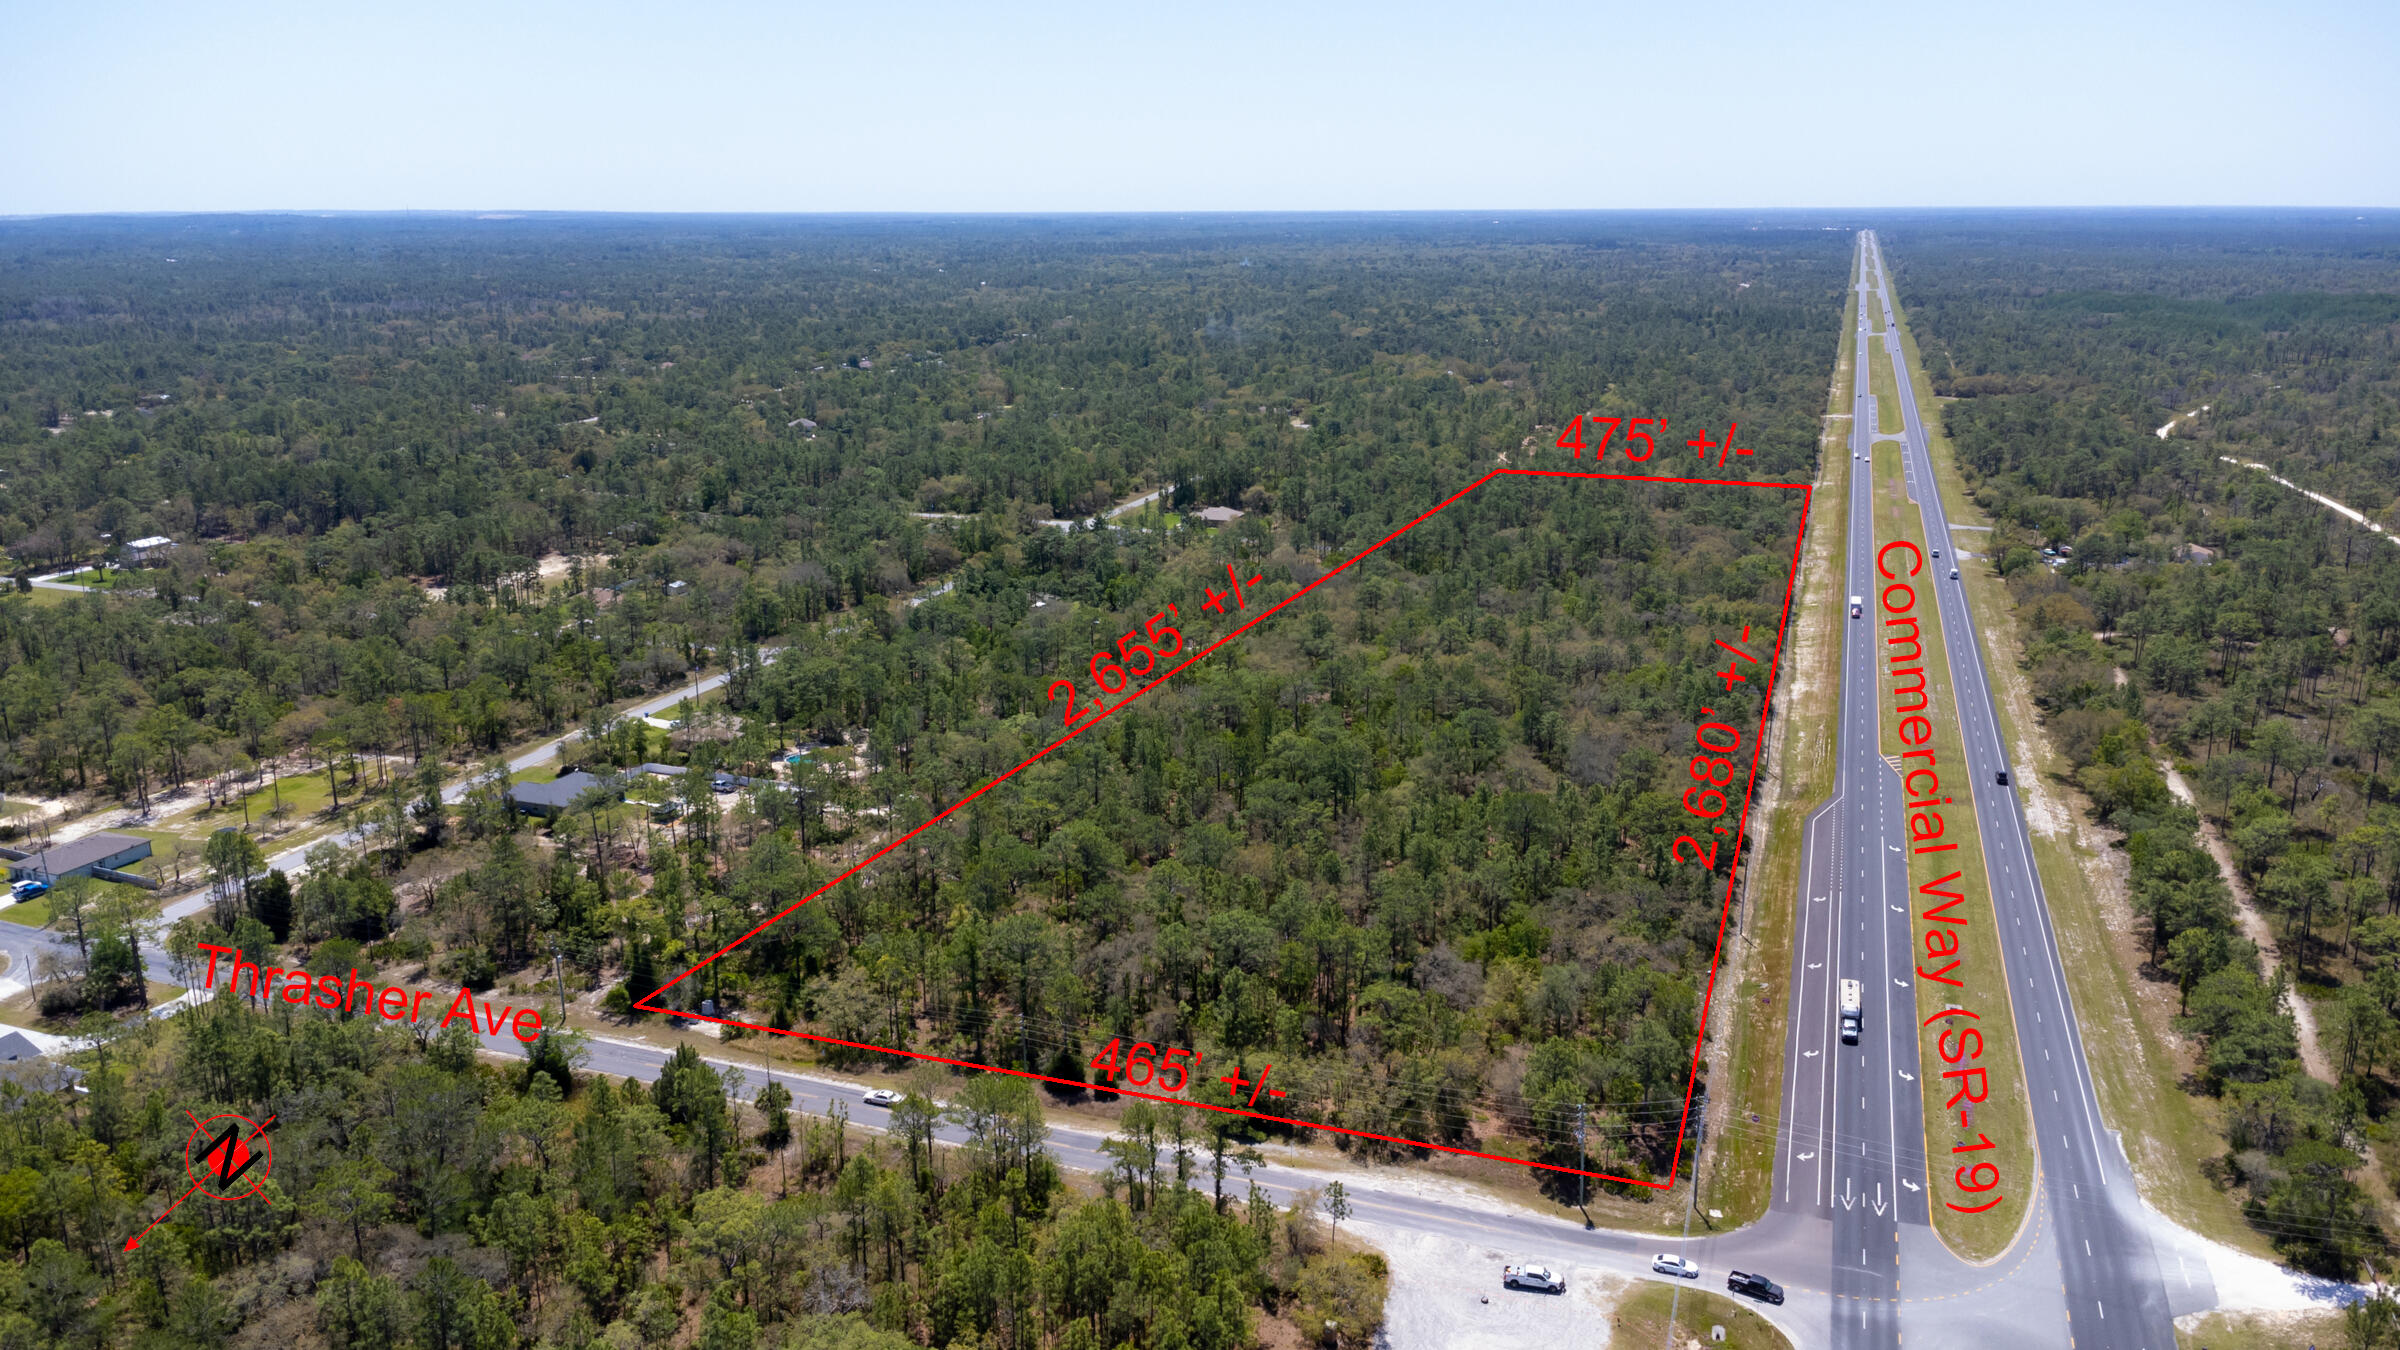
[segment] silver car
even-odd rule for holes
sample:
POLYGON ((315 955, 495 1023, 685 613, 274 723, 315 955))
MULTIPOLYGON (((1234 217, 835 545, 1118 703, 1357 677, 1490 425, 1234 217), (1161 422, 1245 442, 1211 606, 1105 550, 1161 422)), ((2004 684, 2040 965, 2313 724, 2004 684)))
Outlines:
POLYGON ((1701 1270, 1696 1263, 1679 1255, 1659 1254, 1654 1257, 1651 1269, 1655 1272, 1686 1279, 1697 1279, 1701 1270))

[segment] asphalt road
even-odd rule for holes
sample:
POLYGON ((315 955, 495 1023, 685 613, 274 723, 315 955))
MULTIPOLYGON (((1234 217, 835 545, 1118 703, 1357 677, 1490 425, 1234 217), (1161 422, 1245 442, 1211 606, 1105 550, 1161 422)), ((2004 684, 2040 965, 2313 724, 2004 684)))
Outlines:
POLYGON ((2171 1350, 2173 1315, 2214 1306, 2205 1261, 2184 1259, 2188 1239, 2141 1203, 2118 1140, 2103 1129, 2016 792, 1994 778, 2007 763, 1964 590, 1948 576, 1955 558, 1910 380, 1896 380, 1903 432, 1882 436, 1867 356, 1879 345, 1897 372, 1907 369, 1892 315, 1888 275, 1873 234, 1860 235, 1860 311, 1847 485, 1834 792, 1806 821, 1781 1125, 1770 1213, 1754 1227, 1718 1240, 1719 1249, 1811 1295, 1793 1302, 1811 1343, 1843 1347, 2126 1347, 2171 1350), (1902 777, 1880 753, 1887 659, 1871 499, 1874 455, 1899 455, 1934 558, 1906 581, 1939 605, 1958 708, 1933 711, 1961 717, 1966 764, 1941 767, 1944 794, 1974 794, 1996 916, 2007 941, 2007 975, 2027 1078, 1994 1086, 1992 1110, 2012 1114, 2031 1104, 2040 1174, 2003 1183, 2036 1188, 2027 1224, 2004 1255, 1981 1266, 1959 1260, 1930 1225, 1937 1188, 1953 1180, 1947 1138, 1940 1159, 1928 1159, 1916 1027, 1950 1001, 1938 985, 1918 1000, 1902 777), (1841 980, 1859 982, 1864 1018, 1857 1045, 1841 1043, 1838 1001, 1841 980), (2174 1258, 2173 1298, 2161 1273, 2161 1249, 2174 1258))
MULTIPOLYGON (((1843 547, 1842 667, 1836 728, 1834 793, 1807 821, 1793 963, 1783 1114, 1771 1203, 1781 1223, 1805 1222, 1825 1230, 1822 1280, 1831 1288, 1830 1344, 1895 1348, 1900 1338, 1902 1226, 1927 1224, 1914 989, 1906 857, 1893 846, 1903 833, 1897 785, 1879 751, 1874 602, 1874 540, 1868 463, 1876 422, 1875 400, 1862 362, 1855 380, 1848 482, 1848 528, 1843 547), (1855 1045, 1839 1035, 1839 989, 1845 980, 1859 985, 1862 1025, 1855 1045), (1849 617, 1849 597, 1861 598, 1861 616, 1849 617)), ((1868 307, 1862 304, 1855 351, 1868 348, 1868 307)))
MULTIPOLYGON (((687 698, 695 699, 723 686, 731 675, 725 672, 693 680, 670 692, 621 712, 623 718, 641 718, 661 715, 674 709, 687 698)), ((365 839, 365 830, 353 828, 268 857, 267 868, 282 870, 294 879, 307 871, 306 853, 328 843, 345 852, 357 848, 365 839)), ((566 744, 581 738, 581 731, 570 731, 519 753, 506 761, 511 775, 551 761, 566 744)), ((461 802, 472 785, 472 776, 445 786, 442 795, 444 802, 461 802)), ((780 653, 780 649, 761 650, 761 664, 771 664, 780 653)))
MULTIPOLYGON (((2011 769, 1964 585, 1951 577, 1956 557, 1910 378, 1896 380, 1904 427, 1902 450, 1911 495, 1919 507, 1927 546, 1939 554, 1912 583, 1937 598, 1985 859, 1989 892, 1999 928, 2048 1208, 2055 1224, 2066 1329, 2077 1349, 2169 1350, 2175 1343, 2169 1295, 2153 1236, 2160 1223, 2142 1204, 2120 1142, 2104 1126, 2039 875, 2032 861, 2030 835, 2020 796, 2023 773, 2011 769)), ((1900 372, 1908 369, 1892 311, 1890 284, 1879 244, 1870 231, 1861 237, 1887 352, 1900 372)), ((1959 778, 1945 773, 1942 790, 1955 793, 1959 778)), ((2057 1345, 2067 1342, 2054 1337, 2010 1343, 2057 1345)))

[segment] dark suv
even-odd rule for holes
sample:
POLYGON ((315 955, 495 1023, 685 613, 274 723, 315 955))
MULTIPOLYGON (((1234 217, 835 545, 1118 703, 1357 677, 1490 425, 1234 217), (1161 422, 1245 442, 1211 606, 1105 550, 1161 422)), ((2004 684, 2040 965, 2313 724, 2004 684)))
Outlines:
POLYGON ((1729 1272, 1727 1284, 1729 1291, 1772 1304, 1780 1305, 1786 1300, 1783 1288, 1762 1274, 1743 1272, 1736 1270, 1729 1272))

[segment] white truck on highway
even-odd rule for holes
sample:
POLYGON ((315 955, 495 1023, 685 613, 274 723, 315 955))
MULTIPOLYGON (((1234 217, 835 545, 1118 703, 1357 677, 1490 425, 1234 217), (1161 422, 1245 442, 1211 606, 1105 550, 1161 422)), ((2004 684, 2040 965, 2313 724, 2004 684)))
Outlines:
POLYGON ((1852 618, 1860 618, 1863 613, 1863 596, 1853 595, 1849 597, 1850 614, 1852 618))
POLYGON ((1853 979, 1842 979, 1839 984, 1841 1040, 1845 1044, 1857 1044, 1862 1021, 1862 991, 1860 981, 1853 979))

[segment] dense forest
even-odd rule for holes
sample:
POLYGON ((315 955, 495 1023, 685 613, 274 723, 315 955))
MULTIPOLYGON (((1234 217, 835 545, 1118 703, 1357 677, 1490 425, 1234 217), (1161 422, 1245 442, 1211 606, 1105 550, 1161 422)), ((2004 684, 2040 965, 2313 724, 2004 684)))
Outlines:
POLYGON ((1025 1083, 987 1074, 946 1089, 949 1109, 912 1090, 885 1132, 795 1116, 779 1083, 744 1092, 739 1072, 714 1070, 686 1046, 652 1085, 478 1063, 475 1040, 457 1027, 424 1043, 374 1029, 371 1018, 254 1012, 229 999, 116 1039, 97 1059, 86 1100, 0 1084, 0 1149, 9 1249, 0 1343, 13 1347, 296 1345, 496 1350, 528 1344, 619 1348, 674 1343, 710 1349, 893 1350, 911 1345, 1248 1347, 1263 1303, 1359 1341, 1383 1298, 1379 1259, 1335 1246, 1313 1194, 1281 1209, 1258 1190, 1198 1189, 1206 1140, 1184 1111, 1129 1113, 1115 1150, 1125 1163, 1097 1196, 1072 1189, 1044 1151, 1041 1108, 1025 1083), (259 1199, 196 1195, 128 1252, 158 1193, 183 1189, 186 1117, 169 1102, 273 1102, 275 1166, 259 1199), (968 1131, 962 1148, 936 1146, 932 1130, 947 1119, 968 1131))
POLYGON ((2214 1166, 2256 1225, 2308 1267, 2348 1275, 2384 1250, 2395 1217, 2388 1122, 2400 1081, 2400 719, 2400 548, 2295 489, 2325 494, 2390 529, 2400 508, 2400 234, 2350 213, 2252 213, 1915 220, 1886 232, 1943 422, 1977 502, 1999 524, 1989 553, 2013 595, 2040 709, 2098 814, 2122 834, 2155 979, 2174 980, 2199 1056, 2193 1081, 2219 1102, 2227 1152, 2214 1166), (2237 898, 2257 905, 2273 923, 2284 962, 2271 982, 2236 920, 2237 898), (2325 1066, 2312 1075, 2281 995, 2290 983, 2313 1010, 2325 1066), (2206 850, 2210 837, 2230 852, 2230 876, 2206 850))
MULTIPOLYGON (((1221 1063, 1272 1050, 1288 1114, 1406 1138, 1467 1144, 1492 1131, 1536 1139, 1570 1162, 1578 1106, 1589 1109, 1593 1162, 1630 1175, 1659 1175, 1673 1149, 1716 923, 1721 874, 1672 855, 1678 835, 1709 832, 1685 810, 1685 787, 1733 784, 1741 764, 1694 752, 1691 726, 1755 727, 1763 676, 1727 688, 1715 639, 1751 630, 1763 659, 1777 618, 1797 510, 1792 494, 1503 480, 1484 489, 1313 592, 1292 611, 1003 783, 875 869, 835 889, 669 995, 691 1008, 704 994, 781 1027, 803 1022, 845 1040, 940 1052, 1081 1079, 1092 1050, 1113 1037, 1195 1048, 1221 1063)), ((1058 732, 1037 693, 1046 678, 1088 663, 1094 629, 1081 606, 1055 621, 1027 620, 1029 587, 1074 582, 1025 561, 968 573, 891 632, 822 654, 803 642, 736 695, 735 706, 772 721, 838 725, 856 689, 914 690, 875 721, 876 784, 908 826, 1015 765, 1058 732)), ((759 922, 818 875, 789 848, 761 843, 728 866, 687 946, 682 890, 654 888, 643 934, 677 968, 759 922)), ((1103 633, 1190 596, 1246 542, 1233 532, 1091 585, 1116 605, 1103 633)), ((1262 601, 1315 577, 1318 561, 1281 548, 1262 565, 1289 576, 1262 601)))
MULTIPOLYGON (((0 787, 50 808, 207 822, 190 876, 215 902, 157 940, 182 971, 201 941, 300 966, 573 999, 572 1026, 681 1037, 630 1003, 1056 738, 1074 699, 1204 645, 1497 467, 1575 467, 1550 441, 1574 414, 1666 419, 1646 474, 1688 470, 1687 437, 1741 433, 1723 477, 1805 480, 1837 340, 1849 237, 1778 220, 1652 216, 1051 222, 213 218, 0 224, 0 544, 20 591, 0 601, 0 787), (563 767, 684 769, 644 802, 588 798, 546 825, 509 810, 506 752, 568 730, 563 767), (618 714, 699 668, 730 679, 663 729, 618 714), (80 573, 84 594, 30 584, 157 533, 178 545, 153 567, 80 573), (304 876, 259 875, 268 849, 331 839, 336 824, 363 830, 356 852, 321 841, 304 876), (717 795, 711 770, 762 781, 717 795)), ((148 1025, 101 1072, 89 1108, 21 1115, 11 1161, 30 1189, 8 1293, 41 1342, 205 1344, 229 1334, 433 1344, 1246 1344, 1269 1316, 1363 1336, 1381 1275, 1262 1202, 1162 1183, 1268 1137, 1220 1116, 1112 1107, 1129 1163, 1103 1179, 1060 1176, 1038 1153, 1042 1106, 1089 1108, 1090 1062, 1112 1039, 1186 1049, 1276 1082, 1292 1117, 1654 1177, 1671 1157, 1724 875, 1672 850, 1739 763, 1693 753, 1700 721, 1751 732, 1798 518, 1796 493, 1512 478, 1490 483, 662 996, 669 1007, 1048 1073, 1067 1085, 941 1074, 827 1042, 827 1065, 909 1084, 912 1120, 948 1111, 980 1141, 938 1164, 907 1130, 871 1141, 745 1104, 695 1060, 643 1090, 578 1072, 570 1036, 505 1071, 395 1030, 217 1008, 148 1025), (160 1188, 182 1108, 284 1113, 290 1207, 172 1221, 128 1263, 115 1249, 160 1188), (1176 1286, 1173 1299, 1118 1302, 1024 1264, 1051 1243, 1176 1286), (1761 662, 1739 683, 1716 676, 1745 625, 1761 662)), ((110 916, 41 990, 59 1016, 124 1001, 130 924, 110 916)))

